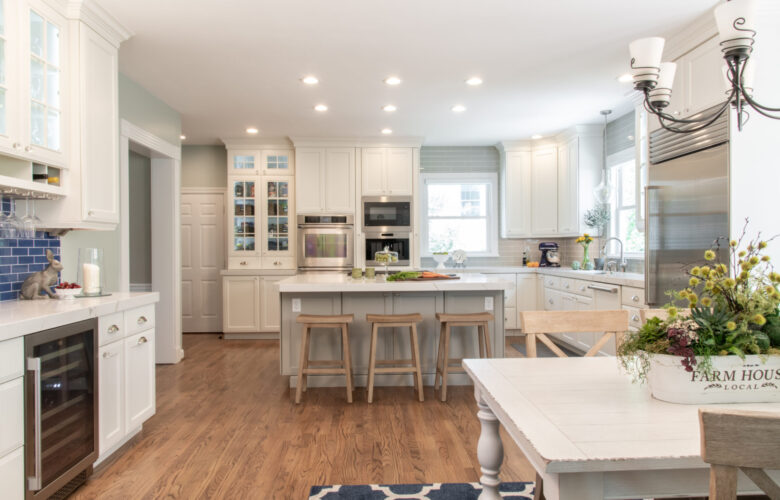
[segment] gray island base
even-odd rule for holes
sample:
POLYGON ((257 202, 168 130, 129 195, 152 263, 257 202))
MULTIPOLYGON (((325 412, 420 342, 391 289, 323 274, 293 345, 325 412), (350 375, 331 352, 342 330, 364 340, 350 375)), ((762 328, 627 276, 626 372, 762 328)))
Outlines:
MULTIPOLYGON (((436 313, 464 313, 491 312, 495 318, 489 325, 493 357, 503 357, 505 340, 504 325, 504 291, 512 284, 500 279, 478 274, 462 275, 460 280, 413 282, 386 282, 379 278, 375 280, 355 280, 341 273, 321 273, 317 274, 303 274, 280 281, 278 285, 281 297, 281 334, 280 338, 281 374, 289 376, 291 388, 296 386, 301 343, 302 326, 295 322, 299 314, 331 315, 354 314, 354 320, 349 329, 350 346, 355 386, 365 388, 368 371, 371 325, 365 321, 366 314, 405 314, 418 313, 423 316, 423 322, 418 324, 419 348, 424 384, 433 386, 440 327, 435 317, 436 313)), ((377 359, 411 359, 408 328, 383 328, 378 332, 377 359)), ((341 360, 341 338, 338 330, 314 329, 310 342, 311 360, 341 360)), ((450 358, 476 358, 480 356, 476 328, 452 327, 450 358)), ((375 386, 413 386, 412 374, 376 374, 375 386)), ((343 387, 346 383, 343 375, 310 375, 308 385, 312 387, 343 387)), ((472 383, 466 374, 450 374, 449 385, 467 385, 472 383)))

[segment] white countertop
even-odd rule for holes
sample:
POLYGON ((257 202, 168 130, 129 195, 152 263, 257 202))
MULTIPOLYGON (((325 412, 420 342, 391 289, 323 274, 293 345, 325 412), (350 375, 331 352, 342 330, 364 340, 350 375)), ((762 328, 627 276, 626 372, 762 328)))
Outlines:
POLYGON ((140 293, 120 292, 106 297, 90 298, 23 300, 0 302, 0 342, 9 339, 101 316, 158 302, 159 298, 159 292, 144 292, 140 293))
POLYGON ((363 292, 409 292, 432 291, 494 291, 510 289, 514 284, 496 277, 492 277, 481 274, 462 274, 458 280, 385 282, 380 276, 374 280, 361 279, 357 280, 353 279, 345 273, 305 273, 282 280, 278 284, 280 292, 285 293, 305 292, 309 293, 318 292, 336 292, 340 293, 363 292))
POLYGON ((486 267, 477 267, 457 268, 449 268, 443 271, 432 269, 437 272, 448 273, 476 273, 489 274, 534 273, 538 274, 559 276, 617 285, 644 288, 644 275, 640 273, 632 273, 618 272, 607 274, 601 274, 601 271, 594 271, 574 270, 566 267, 554 268, 549 267, 545 268, 535 268, 506 266, 486 267))

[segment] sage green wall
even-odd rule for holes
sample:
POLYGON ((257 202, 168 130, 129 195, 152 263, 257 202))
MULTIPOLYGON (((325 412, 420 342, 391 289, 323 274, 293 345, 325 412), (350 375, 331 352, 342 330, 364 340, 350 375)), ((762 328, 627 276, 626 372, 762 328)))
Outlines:
MULTIPOLYGON (((174 145, 180 145, 181 121, 180 114, 132 80, 120 73, 118 90, 119 94, 119 118, 126 120, 138 127, 149 132, 174 145)), ((119 225, 115 231, 72 231, 61 238, 62 261, 65 268, 62 275, 64 280, 75 281, 78 255, 78 249, 84 247, 95 247, 104 249, 104 284, 107 291, 118 291, 120 286, 120 269, 122 252, 130 249, 121 249, 119 225)), ((129 238, 133 239, 132 232, 129 238)))
POLYGON ((182 187, 215 187, 222 188, 227 186, 227 154, 225 146, 182 146, 181 175, 181 181, 182 187))
POLYGON ((150 158, 131 151, 129 159, 129 220, 130 250, 130 284, 150 284, 152 276, 151 259, 151 162, 150 158))

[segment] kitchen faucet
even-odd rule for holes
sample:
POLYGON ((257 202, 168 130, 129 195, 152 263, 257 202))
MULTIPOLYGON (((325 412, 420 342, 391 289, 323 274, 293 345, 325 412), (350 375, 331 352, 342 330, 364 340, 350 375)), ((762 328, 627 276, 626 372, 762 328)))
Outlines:
POLYGON ((604 243, 602 247, 601 252, 604 257, 603 271, 606 273, 610 271, 613 264, 617 267, 617 263, 613 260, 609 262, 606 257, 606 249, 610 241, 613 240, 617 241, 620 245, 620 271, 625 272, 627 267, 627 263, 624 257, 623 242, 619 238, 615 237, 609 237, 604 243))

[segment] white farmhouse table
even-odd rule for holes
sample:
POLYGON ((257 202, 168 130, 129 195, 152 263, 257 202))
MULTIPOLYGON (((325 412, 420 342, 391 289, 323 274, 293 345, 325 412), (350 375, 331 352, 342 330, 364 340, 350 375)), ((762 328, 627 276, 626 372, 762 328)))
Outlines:
MULTIPOLYGON (((474 383, 481 429, 477 452, 481 468, 482 500, 498 499, 499 472, 503 457, 503 447, 499 433, 499 422, 521 449, 543 481, 543 492, 547 500, 583 500, 657 498, 708 495, 709 466, 701 460, 698 406, 666 403, 652 398, 646 386, 632 383, 631 377, 622 372, 615 357, 593 357, 589 358, 544 358, 464 359, 463 365, 474 383)), ((780 404, 741 404, 737 405, 710 405, 709 408, 722 407, 780 412, 780 404)), ((759 489, 740 472, 739 493, 760 493, 759 489)), ((780 480, 780 472, 774 471, 769 474, 776 480, 780 480)))

